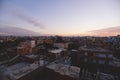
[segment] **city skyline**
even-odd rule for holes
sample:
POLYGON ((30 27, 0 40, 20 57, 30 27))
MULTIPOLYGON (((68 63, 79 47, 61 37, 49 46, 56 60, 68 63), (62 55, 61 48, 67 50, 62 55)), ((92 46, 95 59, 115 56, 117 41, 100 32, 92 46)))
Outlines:
MULTIPOLYGON (((52 1, 46 0, 28 0, 24 1, 12 0, 11 1, 7 0, 2 0, 0 5, 1 10, 0 11, 0 18, 1 16, 0 22, 0 26, 4 25, 13 26, 18 27, 16 28, 21 28, 33 31, 41 34, 58 35, 66 36, 75 35, 95 35, 88 32, 91 31, 92 31, 110 28, 114 29, 114 27, 117 27, 118 29, 116 33, 119 34, 120 32, 120 10, 119 12, 120 4, 119 6, 120 2, 119 0, 76 0, 50 0, 52 1)), ((98 35, 100 36, 104 36, 104 34, 103 32, 108 33, 103 30, 102 33, 98 35)), ((106 34, 106 36, 114 35, 116 34, 109 34, 111 35, 106 34)))

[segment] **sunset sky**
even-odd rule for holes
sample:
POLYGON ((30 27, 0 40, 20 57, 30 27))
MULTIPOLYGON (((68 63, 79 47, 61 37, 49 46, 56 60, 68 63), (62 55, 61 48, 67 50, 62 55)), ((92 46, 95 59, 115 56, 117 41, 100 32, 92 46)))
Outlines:
POLYGON ((88 31, 97 30, 105 28, 120 26, 120 0, 0 0, 0 25, 8 25, 26 29, 30 30, 44 34, 57 35, 77 35, 82 34, 88 31))

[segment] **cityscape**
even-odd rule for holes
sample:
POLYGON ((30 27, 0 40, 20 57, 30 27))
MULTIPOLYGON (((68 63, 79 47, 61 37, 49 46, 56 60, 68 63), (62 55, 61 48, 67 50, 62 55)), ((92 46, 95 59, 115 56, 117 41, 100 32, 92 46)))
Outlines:
POLYGON ((120 0, 0 0, 0 80, 120 80, 120 10, 119 12, 120 6, 120 0))

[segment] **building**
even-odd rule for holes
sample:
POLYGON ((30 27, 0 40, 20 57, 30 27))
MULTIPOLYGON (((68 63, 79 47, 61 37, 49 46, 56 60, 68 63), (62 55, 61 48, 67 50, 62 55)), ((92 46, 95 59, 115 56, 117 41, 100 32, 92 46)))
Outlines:
MULTIPOLYGON (((78 57, 79 63, 78 61, 79 65, 86 64, 81 67, 85 66, 89 66, 88 65, 92 67, 89 67, 93 72, 95 69, 95 68, 99 68, 100 70, 104 70, 102 68, 106 66, 109 66, 111 63, 113 59, 113 55, 112 54, 109 50, 101 48, 95 47, 80 47, 79 50, 78 54, 79 58, 78 57)), ((99 69, 96 69, 96 72, 97 70, 99 69)))
POLYGON ((59 59, 64 57, 68 56, 68 53, 66 49, 53 49, 55 50, 50 50, 48 51, 50 55, 50 58, 53 60, 59 59))
POLYGON ((79 54, 77 55, 84 57, 84 62, 94 63, 99 64, 103 65, 101 64, 106 65, 104 64, 108 65, 110 64, 110 63, 113 59, 112 51, 111 53, 109 50, 97 47, 80 47, 79 50, 79 54))
POLYGON ((81 47, 77 50, 71 50, 70 54, 71 60, 71 65, 74 66, 80 67, 81 71, 80 72, 80 79, 82 74, 86 75, 85 74, 85 72, 88 72, 88 76, 90 72, 91 76, 93 74, 97 74, 98 72, 101 73, 105 73, 115 76, 119 76, 120 68, 119 70, 120 66, 119 63, 120 63, 118 60, 117 63, 114 59, 114 57, 111 51, 108 50, 103 48, 97 47, 91 47, 93 46, 89 47, 86 46, 82 47, 81 47))
POLYGON ((17 53, 20 54, 24 55, 25 54, 32 54, 32 48, 34 41, 32 44, 28 41, 24 42, 21 42, 17 48, 17 53))
POLYGON ((42 68, 44 65, 44 61, 42 60, 40 60, 36 62, 33 57, 37 57, 34 55, 28 55, 24 56, 18 55, 16 56, 10 60, 10 62, 6 65, 4 65, 0 66, 0 80, 34 80, 35 77, 37 77, 41 78, 43 76, 40 74, 44 73, 42 72, 42 68))
POLYGON ((34 48, 36 46, 35 41, 36 40, 32 40, 31 42, 30 40, 31 47, 34 48))
POLYGON ((28 54, 32 54, 32 47, 28 46, 24 46, 26 47, 17 47, 17 53, 21 55, 28 54))
POLYGON ((54 43, 54 47, 61 48, 68 48, 68 43, 66 43, 62 42, 64 43, 54 43))
POLYGON ((48 76, 46 77, 50 80, 79 80, 79 76, 80 68, 78 67, 73 66, 69 67, 69 65, 67 65, 59 63, 58 64, 53 62, 53 63, 50 64, 46 67, 45 72, 45 77, 48 76))
POLYGON ((37 39, 37 44, 45 44, 43 43, 48 44, 53 44, 54 42, 54 40, 50 39, 39 39, 38 41, 37 39))

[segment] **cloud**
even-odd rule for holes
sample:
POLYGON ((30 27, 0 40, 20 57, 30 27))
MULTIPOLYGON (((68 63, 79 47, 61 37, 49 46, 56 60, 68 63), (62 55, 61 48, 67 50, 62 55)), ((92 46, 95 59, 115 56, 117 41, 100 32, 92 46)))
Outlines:
POLYGON ((20 36, 40 36, 42 34, 32 31, 21 28, 16 27, 8 25, 0 25, 0 35, 7 35, 20 36))
POLYGON ((17 6, 15 7, 14 8, 7 4, 4 4, 4 6, 3 4, 1 8, 4 8, 4 10, 8 11, 18 18, 29 23, 30 24, 31 24, 35 27, 39 27, 40 29, 44 29, 46 27, 44 25, 34 18, 29 16, 26 14, 25 14, 21 11, 20 10, 17 6))
POLYGON ((41 24, 32 17, 30 17, 24 14, 19 12, 18 14, 18 12, 14 12, 14 15, 21 19, 22 20, 23 20, 33 25, 42 29, 46 27, 42 24, 41 24))
POLYGON ((119 34, 120 34, 120 26, 116 26, 118 27, 113 27, 102 29, 90 31, 88 33, 92 34, 90 35, 101 36, 115 36, 119 34))

